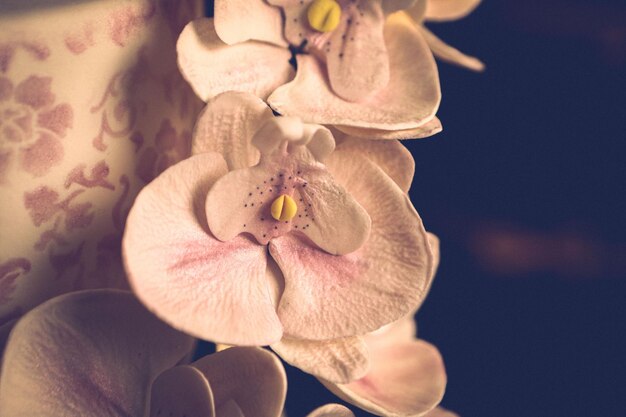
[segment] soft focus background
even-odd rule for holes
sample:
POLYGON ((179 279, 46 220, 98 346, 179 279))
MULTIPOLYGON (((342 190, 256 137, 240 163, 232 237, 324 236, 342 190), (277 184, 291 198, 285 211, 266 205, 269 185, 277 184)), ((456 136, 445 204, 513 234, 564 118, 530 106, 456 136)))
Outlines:
MULTIPOLYGON (((405 142, 416 159, 416 174, 411 196, 428 229, 441 236, 442 263, 430 295, 417 316, 420 336, 438 345, 447 364, 449 383, 443 405, 466 417, 626 416, 626 148, 626 4, 621 0, 487 0, 468 18, 456 22, 428 25, 438 36, 463 51, 480 57, 487 65, 486 73, 478 74, 440 63, 443 100, 439 114, 445 131, 427 140, 405 142)), ((319 404, 335 399, 313 380, 292 367, 289 371, 288 416, 302 416, 319 404)))

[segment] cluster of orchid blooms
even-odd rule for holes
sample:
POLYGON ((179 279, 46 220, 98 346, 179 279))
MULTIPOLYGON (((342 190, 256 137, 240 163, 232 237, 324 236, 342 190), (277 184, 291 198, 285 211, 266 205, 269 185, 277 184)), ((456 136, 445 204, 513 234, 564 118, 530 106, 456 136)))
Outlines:
MULTIPOLYGON (((483 64, 442 42, 424 27, 424 21, 457 19, 469 13, 481 0, 216 0, 214 17, 189 22, 178 40, 179 69, 205 104, 194 131, 191 156, 166 170, 140 192, 128 216, 123 242, 123 258, 132 293, 119 290, 91 290, 57 297, 26 314, 14 327, 6 347, 0 384, 0 413, 4 416, 217 416, 276 417, 282 414, 286 393, 286 374, 274 351, 282 360, 317 377, 328 389, 347 402, 380 416, 454 416, 439 407, 447 381, 442 359, 435 346, 417 338, 413 316, 427 294, 439 260, 438 239, 426 231, 407 194, 414 174, 414 159, 398 139, 427 137, 442 130, 435 115, 440 101, 439 79, 433 55, 479 71, 483 64), (230 347, 191 363, 196 337, 230 347)), ((312 412, 309 417, 353 416, 350 409, 331 403, 312 412)))

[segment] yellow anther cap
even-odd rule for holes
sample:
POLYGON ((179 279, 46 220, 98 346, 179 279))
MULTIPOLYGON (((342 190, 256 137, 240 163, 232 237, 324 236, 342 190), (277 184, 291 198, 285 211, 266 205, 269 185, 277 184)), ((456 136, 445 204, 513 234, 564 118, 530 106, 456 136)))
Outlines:
POLYGON ((314 0, 310 5, 307 11, 307 16, 310 26, 314 29, 320 32, 329 32, 334 30, 340 23, 341 11, 340 5, 334 0, 314 0))
POLYGON ((271 213, 272 217, 276 220, 283 221, 289 221, 296 215, 297 211, 297 206, 294 200, 291 196, 287 195, 281 195, 275 199, 271 206, 271 213))

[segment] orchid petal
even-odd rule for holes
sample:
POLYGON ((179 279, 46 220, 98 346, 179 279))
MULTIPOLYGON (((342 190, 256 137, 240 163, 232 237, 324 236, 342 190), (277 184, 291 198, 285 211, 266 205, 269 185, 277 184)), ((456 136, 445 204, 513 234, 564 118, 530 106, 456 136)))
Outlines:
POLYGON ((280 87, 269 97, 268 102, 273 109, 284 115, 301 117, 305 122, 336 125, 341 125, 388 130, 411 129, 424 125, 434 117, 441 98, 437 69, 431 53, 421 34, 407 16, 395 14, 388 18, 384 31, 386 44, 389 54, 391 76, 388 85, 366 101, 354 103, 343 100, 331 91, 325 70, 320 62, 312 56, 297 56, 298 71, 293 81, 280 87))
POLYGON ((372 350, 370 372, 363 378, 347 385, 333 384, 327 381, 321 381, 326 387, 341 398, 369 412, 379 415, 391 417, 413 417, 422 416, 433 408, 440 402, 445 390, 446 380, 445 369, 439 352, 434 346, 421 340, 383 347, 372 350))
POLYGON ((128 292, 113 290, 93 290, 74 293, 58 297, 32 310, 18 322, 11 335, 4 357, 0 390, 0 416, 143 416, 149 395, 148 391, 154 378, 164 370, 173 366, 185 357, 193 346, 192 338, 176 331, 155 318, 128 292))
POLYGON ((427 236, 429 245, 433 256, 433 267, 431 273, 431 279, 433 279, 439 266, 440 260, 440 240, 435 234, 427 232, 427 236))
POLYGON ((336 404, 327 404, 316 409, 307 415, 307 417, 354 417, 354 414, 346 407, 342 405, 336 404))
POLYGON ((348 14, 334 31, 332 36, 322 47, 325 53, 330 85, 335 93, 342 98, 350 102, 359 102, 371 96, 388 85, 390 78, 390 62, 383 34, 383 28, 385 20, 380 0, 363 2, 346 6, 342 14, 348 14))
POLYGON ((217 37, 212 19, 200 18, 189 23, 181 33, 177 45, 179 67, 183 75, 198 96, 205 101, 223 92, 231 90, 251 93, 263 99, 278 87, 293 78, 293 69, 289 63, 291 55, 288 49, 260 42, 252 41, 228 46, 217 37))
POLYGON ((434 21, 447 21, 460 19, 471 13, 481 2, 481 0, 428 0, 426 8, 426 19, 434 21))
POLYGON ((412 6, 404 11, 413 19, 413 21, 419 24, 422 24, 426 17, 426 11, 427 5, 430 0, 419 0, 412 6))
POLYGON ((265 41, 284 47, 288 44, 282 36, 283 22, 280 9, 271 6, 262 0, 216 0, 214 5, 215 29, 221 40, 230 45, 250 40, 265 41))
POLYGON ((224 157, 230 171, 237 169, 246 168, 257 164, 260 157, 259 150, 250 143, 254 134, 264 122, 274 117, 269 107, 259 98, 251 94, 231 91, 223 93, 210 100, 205 108, 201 113, 194 129, 192 144, 192 154, 196 154, 208 152, 218 152, 224 157))
POLYGON ((437 407, 423 416, 425 417, 459 417, 459 415, 442 407, 437 407))
POLYGON ((368 239, 359 250, 344 256, 334 256, 321 251, 299 236, 292 234, 273 239, 270 243, 270 253, 279 266, 285 278, 285 290, 279 304, 278 313, 287 336, 315 340, 322 340, 362 334, 374 330, 407 314, 420 304, 430 283, 432 266, 432 256, 421 221, 404 192, 378 167, 362 155, 336 150, 328 160, 328 166, 335 179, 363 206, 371 218, 371 232, 368 239))
POLYGON ((301 0, 290 0, 286 1, 278 0, 266 0, 271 5, 276 6, 282 9, 284 16, 284 25, 283 34, 285 38, 291 45, 298 46, 302 45, 305 40, 317 33, 315 30, 310 27, 307 18, 307 9, 312 0, 307 0, 305 5, 301 0))
POLYGON ((412 7, 417 2, 422 0, 382 0, 382 4, 385 14, 389 14, 397 11, 407 9, 412 7))
POLYGON ((212 232, 219 240, 228 241, 242 233, 251 233, 260 244, 267 244, 271 239, 293 230, 303 233, 318 246, 329 253, 336 254, 350 253, 362 245, 369 232, 370 219, 366 212, 332 177, 320 162, 334 149, 334 141, 328 130, 320 126, 304 126, 297 120, 281 116, 270 121, 259 130, 252 141, 260 149, 262 156, 259 164, 253 168, 232 171, 217 181, 208 194, 206 205, 207 219, 212 232), (271 213, 272 203, 282 195, 290 196, 297 206, 297 215, 289 220, 277 220, 271 213))
POLYGON ((423 26, 420 29, 425 39, 435 56, 436 57, 443 61, 461 66, 471 70, 479 72, 485 70, 485 64, 476 58, 465 54, 444 42, 423 26))
POLYGON ((167 170, 140 192, 128 217, 123 243, 125 264, 131 286, 148 308, 168 323, 195 336, 226 344, 268 344, 279 340, 282 333, 267 283, 265 248, 255 244, 245 237, 238 237, 225 243, 216 240, 207 229, 203 204, 209 189, 226 171, 226 165, 222 157, 212 152, 194 156, 175 165, 167 170))
POLYGON ((279 342, 271 345, 272 349, 281 356, 284 361, 314 376, 337 383, 347 383, 364 376, 369 368, 369 355, 367 347, 363 339, 355 336, 346 338, 318 341, 284 338, 279 342))
POLYGON ((414 312, 412 312, 399 320, 385 326, 373 332, 367 334, 363 337, 366 344, 375 350, 379 350, 382 348, 401 344, 414 341, 416 337, 417 327, 414 317, 414 312))
POLYGON ((373 140, 392 139, 400 140, 407 139, 419 139, 429 137, 442 131, 442 126, 440 121, 437 117, 433 117, 430 121, 419 127, 410 129, 400 130, 388 130, 361 128, 352 126, 336 126, 337 129, 349 135, 373 140))
POLYGON ((235 401, 230 400, 225 403, 216 411, 217 417, 245 417, 241 409, 235 401))
POLYGON ((380 167, 405 193, 409 191, 415 171, 415 162, 410 152, 399 142, 394 140, 384 141, 365 140, 351 137, 346 137, 336 149, 360 154, 366 157, 380 167))
POLYGON ((266 417, 274 417, 280 414, 283 408, 286 395, 286 376, 283 366, 274 354, 264 349, 253 347, 233 347, 205 357, 193 363, 192 366, 201 371, 210 382, 218 417, 220 410, 233 409, 232 405, 226 405, 232 400, 245 416, 266 417))
POLYGON ((213 401, 213 397, 209 383, 203 374, 198 370, 190 366, 178 366, 165 371, 159 375, 152 385, 152 391, 150 403, 150 417, 180 416, 193 417, 216 417, 213 401))

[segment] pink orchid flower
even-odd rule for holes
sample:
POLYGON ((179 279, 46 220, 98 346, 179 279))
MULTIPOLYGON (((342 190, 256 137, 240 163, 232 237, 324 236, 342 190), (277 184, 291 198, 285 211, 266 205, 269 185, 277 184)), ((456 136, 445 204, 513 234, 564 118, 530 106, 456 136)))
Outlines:
POLYGON ((354 136, 383 139, 399 139, 425 137, 441 131, 441 124, 435 116, 441 97, 437 68, 431 52, 421 32, 407 16, 391 12, 411 6, 415 0, 378 0, 340 1, 341 19, 334 31, 323 33, 313 30, 307 20, 307 11, 313 1, 271 1, 276 7, 259 0, 222 1, 215 1, 215 19, 199 19, 188 24, 181 34, 177 46, 180 69, 199 97, 206 101, 225 91, 249 92, 267 101, 274 110, 282 115, 300 117, 304 122, 336 126, 354 136), (295 79, 285 38, 297 48, 306 40, 305 53, 297 53, 297 71, 295 79))
MULTIPOLYGON (((302 341, 285 338, 270 347, 286 361, 316 376, 324 385, 341 398, 361 408, 377 415, 389 417, 448 416, 445 410, 437 407, 443 396, 446 384, 446 373, 440 353, 433 345, 415 338, 416 327, 412 312, 403 318, 366 335, 323 341, 302 341)), ((433 235, 429 233, 429 241, 434 257, 433 276, 439 259, 439 240, 433 235)))
POLYGON ((11 334, 4 356, 0 385, 0 414, 5 417, 32 416, 60 417, 69 415, 87 417, 172 416, 203 417, 226 416, 245 416, 278 417, 282 411, 286 393, 286 379, 284 369, 277 357, 267 350, 251 347, 234 348, 204 357, 193 363, 185 365, 194 345, 192 338, 174 330, 154 317, 128 292, 113 290, 93 290, 63 295, 47 302, 31 311, 18 322, 11 334))
POLYGON ((435 56, 443 61, 458 65, 476 71, 483 71, 486 67, 479 59, 467 55, 455 48, 447 44, 431 32, 424 26, 424 22, 443 22, 461 19, 469 14, 480 4, 482 0, 418 0, 407 12, 413 19, 435 56))
POLYGON ((294 339, 324 340, 367 333, 404 316, 422 302, 430 282, 434 259, 421 221, 407 195, 414 164, 407 150, 394 140, 357 146, 349 139, 337 146, 328 128, 303 123, 291 117, 274 117, 262 100, 249 94, 230 92, 209 101, 196 126, 191 158, 174 165, 142 190, 130 212, 123 241, 123 254, 131 286, 147 307, 171 325, 200 338, 233 345, 264 345, 277 342, 284 336, 294 339))

